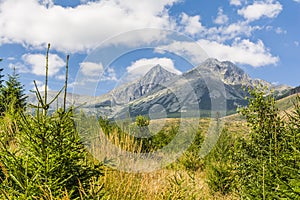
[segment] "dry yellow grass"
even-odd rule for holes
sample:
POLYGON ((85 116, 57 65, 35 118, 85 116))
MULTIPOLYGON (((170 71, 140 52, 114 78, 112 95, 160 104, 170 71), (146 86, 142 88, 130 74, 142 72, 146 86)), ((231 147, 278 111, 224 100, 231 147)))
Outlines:
POLYGON ((201 171, 193 172, 173 170, 174 169, 163 169, 149 173, 128 173, 116 170, 106 169, 105 174, 101 182, 105 187, 105 199, 118 199, 122 200, 137 199, 146 200, 151 199, 155 200, 172 199, 173 200, 182 199, 238 199, 238 197, 231 195, 224 196, 219 194, 211 194, 209 189, 205 181, 205 173, 201 171))
MULTIPOLYGON (((146 200, 150 199, 152 200, 169 199, 173 200, 182 199, 238 199, 238 197, 231 195, 224 196, 219 194, 211 194, 208 186, 205 181, 205 172, 200 170, 194 171, 183 170, 175 165, 171 167, 166 167, 150 172, 139 173, 131 172, 126 172, 119 169, 114 169, 110 167, 105 167, 104 171, 104 175, 96 185, 104 185, 105 194, 104 199, 119 200, 129 200, 133 199, 146 200)), ((135 152, 139 153, 141 149, 141 145, 135 142, 133 137, 129 135, 117 136, 117 133, 113 133, 109 136, 108 141, 121 148, 117 150, 124 150, 130 152, 135 152)), ((94 145, 94 152, 98 158, 109 158, 114 157, 114 159, 119 159, 111 154, 118 153, 116 148, 113 152, 105 145, 94 145)), ((208 129, 210 119, 201 119, 200 122, 201 127, 208 129)), ((168 123, 177 123, 179 119, 168 119, 168 123)), ((127 159, 128 163, 124 162, 121 166, 133 164, 127 159)), ((120 158, 119 162, 115 160, 113 162, 119 163, 124 161, 120 158)), ((103 139, 99 138, 98 142, 103 139)), ((155 124, 160 120, 156 120, 155 124)))

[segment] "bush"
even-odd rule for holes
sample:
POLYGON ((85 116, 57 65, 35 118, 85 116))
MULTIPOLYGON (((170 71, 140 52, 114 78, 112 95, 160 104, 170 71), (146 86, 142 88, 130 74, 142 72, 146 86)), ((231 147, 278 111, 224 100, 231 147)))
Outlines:
POLYGON ((298 95, 294 104, 294 109, 291 114, 287 114, 288 118, 288 124, 285 136, 285 139, 282 146, 283 146, 282 151, 282 156, 280 156, 280 176, 278 179, 280 186, 278 192, 282 196, 292 199, 297 199, 300 195, 300 174, 299 176, 300 168, 300 110, 300 98, 298 95))
MULTIPOLYGON (((36 95, 40 104, 35 107, 34 114, 26 114, 22 106, 16 106, 18 101, 25 101, 22 94, 17 97, 16 101, 11 101, 6 110, 0 119, 0 135, 1 139, 0 150, 0 162, 1 170, 0 175, 1 179, 0 192, 0 198, 13 199, 45 199, 62 198, 67 197, 72 199, 81 198, 91 199, 97 195, 101 197, 102 187, 93 188, 96 185, 91 185, 93 181, 97 180, 102 174, 102 163, 95 162, 84 147, 83 142, 75 128, 73 108, 66 109, 66 96, 67 80, 65 83, 65 91, 64 108, 56 110, 51 116, 47 112, 51 103, 47 103, 47 89, 43 99, 36 86, 36 95)), ((46 87, 48 82, 48 62, 46 65, 46 87)), ((48 45, 47 58, 47 62, 50 45, 48 45)), ((52 102, 57 98, 55 97, 52 102)))
POLYGON ((246 117, 248 125, 250 129, 249 137, 241 139, 239 144, 240 148, 237 152, 239 152, 236 159, 239 160, 239 183, 242 196, 251 199, 264 199, 295 198, 299 193, 299 184, 294 184, 300 182, 299 177, 299 164, 294 164, 299 162, 299 127, 297 129, 297 124, 299 125, 299 116, 297 113, 300 108, 296 108, 296 112, 290 119, 289 127, 280 116, 275 104, 275 100, 272 95, 266 96, 264 88, 256 88, 250 91, 250 97, 248 107, 241 109, 240 113, 246 117))
POLYGON ((192 171, 203 170, 204 166, 204 160, 200 155, 199 153, 204 140, 204 137, 202 132, 199 128, 199 127, 194 128, 190 127, 189 131, 188 129, 188 134, 192 132, 192 131, 196 134, 194 140, 190 146, 187 150, 179 160, 179 163, 183 165, 186 170, 192 171))
POLYGON ((82 143, 81 139, 75 129, 73 121, 73 111, 70 109, 66 112, 59 110, 51 116, 38 115, 34 116, 22 114, 18 120, 19 132, 15 133, 15 137, 14 146, 2 144, 1 153, 1 161, 3 166, 7 171, 7 176, 1 186, 5 194, 22 199, 34 197, 42 197, 46 193, 50 193, 55 197, 61 197, 66 190, 70 198, 75 198, 80 196, 80 187, 87 188, 89 185, 89 181, 93 178, 98 178, 102 175, 101 170, 102 163, 97 164, 90 158, 82 143))
POLYGON ((234 151, 234 145, 235 141, 233 137, 227 130, 223 130, 216 144, 206 158, 206 165, 207 181, 208 185, 212 192, 218 192, 224 195, 232 192, 235 185, 235 165, 233 161, 234 151))

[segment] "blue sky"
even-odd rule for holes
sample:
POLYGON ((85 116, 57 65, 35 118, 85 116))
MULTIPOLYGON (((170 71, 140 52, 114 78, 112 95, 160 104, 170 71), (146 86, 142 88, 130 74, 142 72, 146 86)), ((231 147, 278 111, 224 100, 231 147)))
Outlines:
POLYGON ((142 75, 155 64, 160 64, 174 73, 181 73, 195 66, 208 57, 214 57, 220 60, 230 60, 242 68, 254 78, 260 78, 276 84, 285 84, 293 86, 300 86, 300 31, 299 27, 300 17, 300 0, 261 0, 257 1, 243 0, 231 0, 225 1, 207 0, 59 0, 0 0, 0 58, 4 58, 0 65, 5 74, 12 73, 12 68, 16 68, 27 91, 33 88, 33 80, 37 80, 38 86, 43 87, 45 59, 47 43, 51 43, 51 50, 49 59, 50 73, 50 89, 57 90, 63 85, 65 58, 70 53, 70 91, 80 85, 81 89, 76 91, 90 95, 103 93, 122 83, 142 75), (121 51, 114 48, 125 48, 121 51))

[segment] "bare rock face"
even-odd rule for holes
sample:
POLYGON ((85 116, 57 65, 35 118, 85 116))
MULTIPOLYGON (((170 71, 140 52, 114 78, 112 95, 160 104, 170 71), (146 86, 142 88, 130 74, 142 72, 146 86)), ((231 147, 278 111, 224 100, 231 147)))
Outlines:
MULTIPOLYGON (((240 105, 246 105, 247 101, 243 98, 248 94, 242 88, 246 86, 254 86, 260 83, 272 87, 280 94, 284 91, 287 91, 291 87, 275 86, 265 81, 257 79, 253 79, 240 68, 233 63, 228 61, 221 62, 216 59, 210 58, 198 66, 180 75, 170 72, 158 64, 152 68, 141 78, 132 82, 119 86, 108 93, 97 97, 89 97, 85 96, 68 94, 68 99, 73 99, 68 101, 68 105, 82 105, 81 109, 86 112, 109 117, 109 118, 116 117, 122 118, 128 116, 134 117, 138 115, 148 115, 151 109, 155 105, 159 105, 168 116, 173 116, 178 117, 184 111, 186 111, 185 107, 191 108, 189 110, 198 109, 210 112, 214 96, 221 95, 213 90, 218 88, 221 84, 225 92, 222 97, 225 101, 225 107, 227 111, 234 111, 240 105)), ((34 101, 34 97, 30 97, 30 101, 34 101)), ((62 102, 60 98, 57 102, 62 102)))
POLYGON ((141 78, 133 82, 117 88, 113 90, 113 91, 109 93, 113 98, 114 99, 116 104, 121 104, 128 103, 135 100, 148 95, 156 91, 158 91, 162 89, 165 82, 169 81, 177 76, 177 75, 168 71, 159 65, 157 65, 150 69, 142 78, 141 78))

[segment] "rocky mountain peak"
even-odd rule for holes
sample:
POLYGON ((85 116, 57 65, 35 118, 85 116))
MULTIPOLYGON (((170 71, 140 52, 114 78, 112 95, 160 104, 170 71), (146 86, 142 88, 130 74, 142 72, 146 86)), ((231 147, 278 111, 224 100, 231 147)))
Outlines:
MULTIPOLYGON (((87 102, 85 109, 90 112, 94 112, 90 108, 97 107, 97 112, 109 117, 118 116, 125 116, 128 111, 134 116, 143 114, 147 114, 151 106, 158 104, 163 106, 167 113, 171 113, 174 116, 181 116, 181 104, 178 99, 192 106, 196 105, 201 109, 207 111, 211 110, 211 98, 210 93, 204 78, 206 76, 211 76, 209 80, 213 81, 217 75, 224 83, 226 95, 226 106, 229 111, 235 110, 237 105, 246 105, 245 97, 245 93, 242 89, 242 85, 247 86, 253 86, 259 83, 271 84, 265 81, 250 78, 244 70, 238 67, 234 63, 227 61, 220 61, 210 58, 197 67, 190 70, 180 75, 170 72, 160 65, 155 65, 141 78, 129 83, 119 86, 107 94, 94 98, 77 96, 73 96, 77 103, 87 102), (186 91, 188 87, 193 88, 193 92, 186 91)), ((285 94, 279 91, 286 92, 290 91, 285 87, 276 87, 275 90, 279 92, 278 95, 285 94)))
POLYGON ((244 70, 238 67, 233 63, 229 61, 220 61, 214 58, 210 58, 206 60, 199 66, 201 67, 208 68, 216 73, 224 83, 231 85, 252 85, 253 80, 249 77, 249 75, 244 72, 244 70))
POLYGON ((158 83, 163 82, 175 76, 176 76, 176 74, 169 71, 162 67, 161 65, 157 64, 148 71, 140 80, 142 82, 143 82, 147 81, 149 84, 149 80, 152 83, 158 83))
POLYGON ((175 73, 170 72, 164 68, 160 65, 156 65, 150 69, 144 76, 137 80, 133 82, 126 85, 126 87, 122 86, 113 90, 110 94, 114 97, 114 99, 117 104, 126 103, 135 100, 159 90, 163 88, 164 83, 171 80, 172 79, 177 76, 175 73))

